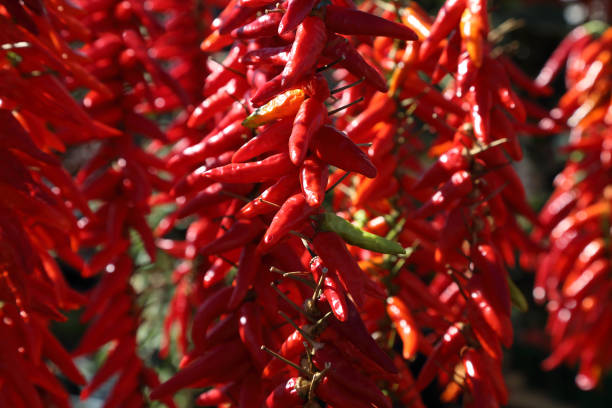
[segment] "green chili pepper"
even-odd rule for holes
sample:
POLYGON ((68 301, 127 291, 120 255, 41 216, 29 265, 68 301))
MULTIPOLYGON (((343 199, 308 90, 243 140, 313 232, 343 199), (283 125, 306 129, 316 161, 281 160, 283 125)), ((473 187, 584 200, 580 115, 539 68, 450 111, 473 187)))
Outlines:
POLYGON ((348 243, 366 249, 381 253, 394 254, 405 254, 404 248, 398 243, 365 231, 347 221, 333 213, 327 212, 319 216, 319 225, 322 230, 335 232, 343 238, 348 243))

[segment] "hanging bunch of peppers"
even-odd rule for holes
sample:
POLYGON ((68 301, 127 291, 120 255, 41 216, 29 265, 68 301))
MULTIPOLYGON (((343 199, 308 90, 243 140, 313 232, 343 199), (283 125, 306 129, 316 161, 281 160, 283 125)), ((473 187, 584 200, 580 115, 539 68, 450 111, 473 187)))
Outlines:
MULTIPOLYGON (((143 406, 147 400, 144 390, 159 385, 156 372, 145 365, 138 351, 136 337, 142 318, 135 291, 130 280, 137 266, 127 252, 134 240, 130 229, 137 233, 151 261, 155 260, 157 250, 147 217, 156 192, 170 191, 173 175, 166 173, 166 163, 153 153, 158 146, 168 143, 168 138, 151 116, 187 107, 194 96, 192 81, 199 60, 185 52, 182 61, 170 61, 187 72, 184 76, 170 74, 154 56, 172 59, 177 51, 169 50, 166 35, 172 32, 172 18, 180 18, 181 7, 162 25, 152 9, 156 2, 80 0, 79 4, 86 14, 81 19, 92 35, 79 50, 89 60, 85 66, 90 75, 107 85, 107 93, 91 90, 82 99, 83 107, 92 118, 117 130, 115 135, 99 140, 95 151, 74 177, 86 199, 96 203, 94 213, 79 220, 81 246, 97 250, 81 271, 84 278, 98 277, 98 283, 92 292, 80 320, 89 325, 73 355, 78 356, 93 353, 110 343, 110 348, 102 365, 81 393, 81 398, 86 399, 115 374, 118 378, 103 407, 143 406), (143 139, 152 140, 148 151, 144 149, 143 139), (189 94, 182 85, 190 85, 189 94)), ((174 406, 171 397, 163 401, 169 406, 174 406)), ((175 36, 177 42, 186 40, 175 36)))
MULTIPOLYGON (((365 232, 323 208, 326 191, 347 172, 357 172, 373 179, 377 168, 357 144, 334 126, 325 101, 343 89, 331 90, 322 72, 327 64, 343 66, 372 89, 387 90, 384 78, 342 34, 386 35, 408 41, 418 38, 409 28, 344 5, 287 3, 282 5, 230 3, 213 23, 215 31, 201 44, 204 51, 214 51, 228 40, 234 42, 225 58, 204 81, 204 101, 192 111, 186 126, 208 134, 201 140, 182 138, 166 161, 171 171, 184 174, 170 192, 179 204, 177 210, 163 221, 158 230, 162 235, 183 219, 198 214, 197 220, 189 225, 184 241, 158 240, 159 247, 185 260, 174 273, 181 280, 191 264, 196 263, 195 285, 202 285, 201 303, 194 314, 191 330, 192 350, 184 357, 179 373, 153 391, 152 398, 159 399, 188 386, 216 386, 198 397, 198 403, 209 406, 232 400, 240 404, 279 406, 300 405, 318 398, 338 406, 390 406, 390 402, 381 392, 374 381, 381 376, 397 383, 397 370, 391 358, 382 351, 370 335, 360 312, 372 307, 384 308, 385 294, 381 286, 370 280, 346 247, 345 241, 379 252, 402 254, 405 250, 395 242, 365 232), (329 165, 340 169, 329 178, 329 165), (288 364, 270 356, 277 352, 288 364), (300 362, 302 356, 308 356, 308 364, 300 362)), ((166 328, 184 319, 176 307, 168 318, 166 328)))
POLYGON ((81 318, 89 327, 72 356, 87 355, 109 346, 103 364, 80 394, 86 399, 113 376, 118 377, 103 407, 141 407, 156 399, 173 408, 173 394, 185 388, 206 388, 196 399, 197 405, 252 407, 422 407, 421 390, 438 386, 443 403, 461 399, 465 407, 495 407, 508 403, 508 393, 501 374, 502 348, 512 345, 511 304, 524 311, 527 304, 506 271, 518 262, 525 270, 537 265, 535 299, 548 304, 553 352, 544 367, 579 361, 578 386, 591 390, 612 359, 604 343, 611 333, 609 296, 607 246, 609 209, 607 128, 611 119, 608 85, 612 32, 593 22, 572 31, 533 82, 491 40, 486 0, 447 0, 434 19, 412 1, 408 7, 367 0, 356 6, 349 0, 231 0, 197 1, 77 0, 75 6, 62 0, 0 1, 0 113, 2 117, 0 251, 0 407, 69 407, 68 396, 46 359, 74 384, 86 383, 70 356, 48 330, 49 322, 66 320, 61 312, 85 306, 81 318), (179 371, 162 384, 138 351, 137 331, 144 317, 131 280, 138 266, 127 250, 138 240, 152 262, 160 249, 180 260, 171 276, 175 288, 164 322, 160 357, 167 357, 173 344, 173 326, 178 326, 179 371), (523 159, 518 134, 551 135, 566 126, 571 129, 568 166, 556 181, 556 191, 538 217, 527 204, 524 188, 511 163, 523 159), (568 91, 550 116, 528 98, 551 95, 550 84, 566 59, 568 91), (89 143, 93 152, 71 178, 56 156, 68 146, 89 143), (66 285, 58 258, 98 282, 87 298, 66 285), (152 232, 146 215, 157 205, 174 207, 152 232), (518 223, 519 216, 534 229, 530 237, 518 223), (551 247, 542 255, 544 237, 551 247))
POLYGON ((0 407, 69 407, 68 392, 56 377, 59 373, 76 384, 83 385, 85 380, 62 345, 50 332, 50 322, 66 322, 65 312, 82 307, 88 299, 68 286, 60 267, 61 262, 79 270, 85 265, 77 253, 80 246, 76 215, 92 216, 86 198, 77 188, 57 157, 56 153, 64 153, 71 143, 116 136, 117 132, 103 123, 92 119, 72 97, 70 90, 82 88, 102 93, 110 93, 107 86, 90 75, 84 67, 88 60, 68 46, 67 37, 86 41, 92 33, 79 22, 84 12, 61 0, 54 1, 0 2, 0 113, 2 124, 0 128, 0 153, 2 164, 0 175, 0 249, 0 407))
POLYGON ((550 58, 537 78, 538 84, 549 84, 565 65, 565 82, 568 89, 551 113, 552 117, 570 129, 569 143, 561 149, 569 155, 565 168, 554 180, 555 191, 539 214, 541 227, 533 233, 536 239, 548 238, 550 249, 539 261, 533 295, 539 303, 547 302, 549 317, 546 329, 550 337, 553 352, 543 363, 544 369, 552 369, 564 362, 580 365, 575 383, 583 390, 594 389, 603 374, 612 366, 612 355, 606 345, 612 333, 610 318, 610 266, 609 247, 610 225, 610 127, 612 123, 611 90, 609 83, 612 51, 612 29, 600 22, 592 22, 576 28, 565 38, 550 58))
MULTIPOLYGON (((202 281, 204 299, 193 316, 191 338, 194 346, 182 363, 182 371, 152 392, 155 399, 189 386, 214 386, 197 399, 204 406, 228 401, 242 406, 258 395, 255 405, 287 406, 320 400, 341 406, 348 404, 388 406, 375 381, 405 405, 420 404, 419 392, 435 378, 447 388, 442 397, 448 402, 467 390, 464 401, 472 406, 505 404, 507 395, 501 373, 501 345, 511 345, 510 299, 524 308, 525 301, 508 278, 504 265, 514 266, 514 246, 523 250, 525 262, 536 249, 516 222, 517 214, 537 223, 511 162, 522 157, 516 133, 529 128, 551 131, 526 122, 528 114, 510 82, 535 95, 548 94, 549 88, 535 84, 505 57, 491 57, 485 2, 448 1, 433 23, 416 5, 374 16, 382 10, 367 1, 358 10, 347 4, 231 2, 213 23, 215 31, 202 44, 202 50, 214 51, 234 40, 224 61, 204 83, 204 101, 194 109, 186 125, 208 132, 201 140, 181 139, 167 160, 170 170, 184 174, 170 191, 179 206, 160 226, 161 235, 185 218, 197 215, 182 241, 159 238, 157 246, 184 260, 174 274, 183 277, 191 264, 196 263, 195 285, 202 281), (418 134, 425 132, 437 136, 430 153, 439 159, 426 172, 415 158, 425 148, 418 134), (429 359, 415 381, 404 359, 412 360, 420 352, 429 359), (402 344, 401 354, 389 360, 393 348, 390 326, 395 326, 402 344), (360 380, 348 385, 334 375, 345 368, 360 380), (331 90, 324 75, 329 68, 338 85, 331 90), (452 79, 442 90, 436 85, 449 74, 452 79), (335 397, 326 391, 328 381, 337 389, 335 397), (325 102, 335 99, 337 109, 328 110, 325 102), (330 349, 325 358, 317 363, 319 352, 330 349), (368 333, 379 333, 378 347, 368 333), (380 73, 392 76, 389 88, 380 73), (412 247, 408 258, 402 248, 412 247), (392 21, 399 16, 404 25, 392 21)), ((177 320, 185 332, 184 314, 173 312, 167 318, 167 329, 177 320)))
POLYGON ((401 246, 413 248, 408 260, 363 255, 362 261, 388 286, 387 314, 402 340, 404 359, 411 360, 419 352, 428 358, 416 378, 416 390, 422 390, 437 377, 444 390, 441 397, 447 403, 462 395, 465 406, 497 406, 507 403, 508 396, 501 373, 502 346, 512 345, 513 332, 510 319, 511 303, 524 310, 526 302, 509 278, 506 268, 515 266, 515 247, 522 253, 523 266, 527 267, 537 248, 517 224, 518 214, 536 224, 537 218, 527 203, 524 189, 511 163, 523 157, 517 136, 520 131, 532 128, 543 134, 553 131, 549 123, 528 123, 526 118, 540 119, 542 115, 531 105, 526 106, 510 84, 515 83, 525 92, 537 95, 548 94, 550 90, 531 81, 508 58, 491 53, 493 45, 488 40, 488 18, 484 1, 447 1, 435 19, 430 21, 415 4, 405 9, 386 11, 389 17, 396 14, 425 40, 411 43, 403 50, 387 39, 375 40, 371 54, 382 58, 381 65, 392 68, 389 91, 366 98, 366 108, 343 128, 351 138, 360 138, 365 130, 375 137, 368 151, 383 178, 355 180, 354 193, 347 194, 345 189, 336 189, 334 204, 351 209, 355 221, 365 216, 366 227, 383 234, 398 234, 401 246), (425 148, 415 132, 432 134, 436 137, 428 153, 436 159, 432 166, 424 170, 414 157, 425 148), (443 90, 436 86, 443 78, 445 83, 443 90))

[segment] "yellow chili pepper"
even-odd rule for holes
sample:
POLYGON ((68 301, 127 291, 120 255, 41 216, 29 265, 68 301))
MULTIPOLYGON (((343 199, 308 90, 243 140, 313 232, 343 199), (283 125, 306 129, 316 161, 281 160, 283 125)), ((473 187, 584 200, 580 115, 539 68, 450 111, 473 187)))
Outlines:
POLYGON ((300 106, 307 96, 304 90, 300 88, 295 89, 291 89, 277 96, 264 105, 258 108, 242 122, 242 125, 248 128, 255 128, 264 124, 274 121, 274 120, 292 116, 296 114, 300 106))

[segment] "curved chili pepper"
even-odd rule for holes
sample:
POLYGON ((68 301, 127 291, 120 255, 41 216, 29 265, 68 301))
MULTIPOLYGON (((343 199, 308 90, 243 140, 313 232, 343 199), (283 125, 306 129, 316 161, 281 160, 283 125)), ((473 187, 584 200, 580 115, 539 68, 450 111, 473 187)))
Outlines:
POLYGON ((262 326, 261 317, 256 303, 252 302, 245 302, 240 308, 238 313, 239 329, 240 339, 248 351, 253 362, 258 369, 263 369, 270 359, 270 355, 263 351, 261 347, 263 344, 263 330, 266 328, 262 326))
POLYGON ((305 380, 299 377, 293 377, 280 384, 266 397, 266 407, 271 408, 280 408, 295 407, 303 405, 306 398, 307 390, 304 389, 305 386, 301 385, 305 380), (302 388, 305 391, 300 391, 302 388))
POLYGON ((509 315, 511 306, 507 281, 505 276, 506 274, 499 258, 499 255, 491 245, 482 243, 473 246, 470 252, 470 256, 480 274, 486 294, 486 298, 493 304, 497 312, 501 314, 509 315))
POLYGON ((195 128, 204 124, 217 113, 223 111, 232 105, 235 101, 234 97, 240 97, 243 90, 243 81, 237 78, 232 78, 229 82, 219 89, 213 94, 207 98, 199 105, 195 109, 191 114, 187 122, 187 126, 191 128, 195 128))
POLYGON ((248 353, 239 340, 235 340, 220 345, 210 350, 204 354, 198 357, 167 381, 154 388, 150 395, 151 400, 158 400, 164 397, 172 394, 181 389, 196 383, 200 386, 213 383, 227 381, 227 378, 233 378, 235 373, 231 373, 240 363, 244 359, 248 357, 248 353))
POLYGON ((322 274, 326 274, 322 287, 323 293, 330 306, 332 311, 338 320, 342 322, 346 321, 348 317, 346 298, 344 291, 337 282, 337 278, 334 274, 334 271, 331 271, 326 268, 318 256, 312 259, 310 263, 310 270, 313 275, 313 278, 318 282, 322 274))
POLYGON ((438 367, 446 365, 450 362, 459 360, 459 352, 465 344, 465 339, 458 324, 455 324, 450 326, 434 348, 418 375, 416 382, 416 389, 422 390, 433 381, 438 371, 438 367))
POLYGON ((288 198, 282 205, 275 215, 260 243, 257 248, 257 252, 262 253, 266 253, 287 234, 294 228, 298 227, 306 221, 310 215, 316 211, 316 208, 311 207, 306 201, 303 194, 300 192, 288 198))
POLYGON ((463 354, 462 359, 466 374, 466 383, 470 390, 470 398, 467 402, 468 406, 476 407, 491 408, 499 406, 494 396, 495 392, 489 380, 490 376, 486 371, 483 363, 478 353, 472 349, 468 349, 463 354))
POLYGON ((192 339, 197 349, 204 349, 205 346, 206 332, 209 326, 217 316, 227 310, 228 298, 233 292, 233 288, 228 286, 220 289, 206 299, 198 308, 194 316, 191 334, 192 339))
POLYGON ((258 255, 255 251, 255 244, 247 244, 243 249, 240 256, 239 265, 236 277, 236 283, 228 304, 228 309, 235 309, 243 300, 249 288, 255 279, 260 265, 260 259, 258 255))
POLYGON ((253 21, 247 24, 241 26, 231 31, 231 36, 235 38, 244 39, 250 38, 271 37, 275 35, 281 21, 282 15, 279 13, 267 13, 257 18, 253 21))
POLYGON ((384 36, 409 41, 414 41, 419 38, 414 31, 408 27, 362 11, 345 7, 341 7, 333 5, 328 5, 325 9, 325 24, 328 29, 336 33, 346 35, 361 35, 384 36))
POLYGON ((258 135, 242 145, 232 156, 232 162, 236 163, 248 161, 264 153, 272 151, 282 152, 286 144, 293 125, 291 118, 284 118, 270 125, 263 130, 258 135))
POLYGON ((241 209, 237 215, 238 217, 251 218, 257 215, 271 212, 275 210, 274 204, 280 206, 285 202, 286 198, 296 193, 299 187, 294 173, 283 176, 275 183, 241 209))
POLYGON ((454 146, 441 155, 440 156, 435 163, 426 170, 417 181, 412 188, 416 190, 435 187, 450 177, 450 175, 458 171, 467 169, 469 165, 469 160, 466 153, 466 149, 462 146, 454 146))
POLYGON ((419 337, 418 328, 415 323, 408 308, 399 297, 387 297, 387 305, 386 307, 387 313, 393 322, 403 344, 403 349, 402 354, 404 359, 409 360, 415 356, 419 341, 419 337))
POLYGON ((589 36, 589 33, 584 24, 573 29, 561 42, 543 66, 535 80, 536 85, 543 87, 549 85, 561 69, 564 62, 570 53, 574 45, 584 38, 589 36))
POLYGON ((347 70, 357 78, 363 78, 376 89, 381 92, 387 92, 388 88, 387 83, 379 72, 363 58, 359 52, 350 44, 346 38, 334 34, 330 34, 326 46, 322 52, 324 56, 328 57, 334 60, 340 60, 340 65, 347 70))
POLYGON ((436 47, 457 25, 461 21, 461 16, 466 6, 466 0, 447 0, 439 11, 432 25, 428 36, 422 44, 419 52, 421 61, 427 60, 435 51, 436 47))
POLYGON ((281 84, 284 86, 292 86, 302 79, 304 75, 313 69, 317 61, 325 46, 327 38, 325 25, 320 18, 312 16, 307 16, 298 27, 295 39, 290 52, 289 59, 281 74, 281 84))
POLYGON ((328 267, 336 272, 346 290, 351 294, 358 306, 362 307, 364 300, 365 288, 365 284, 367 277, 348 250, 339 235, 334 232, 321 231, 316 234, 312 242, 315 252, 328 267))
POLYGON ((313 151, 320 160, 346 171, 353 171, 362 174, 367 177, 374 178, 377 172, 375 167, 365 153, 353 142, 344 134, 331 126, 324 125, 315 134, 311 143, 313 151))
POLYGON ((199 248, 198 252, 203 255, 226 252, 244 245, 250 242, 262 233, 265 227, 262 221, 257 218, 245 220, 238 220, 221 236, 215 240, 200 248, 199 248))
POLYGON ((316 394, 323 400, 330 403, 334 406, 343 407, 367 408, 371 407, 370 402, 366 401, 345 388, 345 386, 338 382, 330 376, 326 376, 317 386, 315 390, 316 394))
POLYGON ((463 198, 472 191, 473 185, 470 173, 469 172, 461 170, 454 173, 448 181, 425 203, 413 214, 413 217, 418 218, 422 218, 430 216, 441 210, 448 208, 455 200, 463 198))
MULTIPOLYGON (((296 361, 300 355, 302 355, 305 350, 304 345, 304 339, 300 331, 294 330, 283 342, 279 350, 279 354, 290 361, 296 361)), ((263 368, 262 375, 264 379, 273 378, 283 371, 286 366, 284 362, 278 359, 274 358, 263 368)))
POLYGON ((307 98, 301 105, 294 118, 293 125, 289 139, 289 152, 291 160, 296 166, 300 165, 306 156, 310 142, 315 133, 323 126, 327 119, 327 110, 323 101, 312 98, 307 98))
POLYGON ((309 206, 314 207, 318 207, 322 205, 325 195, 325 190, 327 186, 329 172, 327 166, 316 159, 307 159, 302 163, 299 174, 302 191, 309 206))
POLYGON ((288 61, 291 48, 291 44, 286 46, 262 48, 249 51, 239 58, 243 64, 256 66, 268 64, 277 65, 285 65, 288 61))
POLYGON ((288 33, 296 28, 310 13, 317 2, 316 0, 289 0, 287 3, 287 8, 278 27, 278 34, 283 35, 288 33))
POLYGON ((331 345, 327 344, 316 350, 312 358, 315 366, 321 370, 325 368, 326 364, 330 364, 330 369, 328 375, 336 382, 351 392, 357 394, 376 406, 382 408, 390 408, 391 404, 390 400, 384 396, 375 383, 370 379, 362 375, 347 361, 342 358, 340 351, 331 345))
POLYGON ((287 153, 279 153, 256 162, 238 163, 233 163, 207 170, 204 174, 208 178, 219 181, 231 183, 254 183, 276 178, 289 172, 295 168, 287 153))

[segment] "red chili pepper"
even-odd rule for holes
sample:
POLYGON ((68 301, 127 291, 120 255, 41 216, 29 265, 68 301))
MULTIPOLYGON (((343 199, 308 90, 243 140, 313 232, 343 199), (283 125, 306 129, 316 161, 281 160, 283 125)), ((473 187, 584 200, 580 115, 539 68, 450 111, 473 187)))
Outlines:
POLYGON ((204 100, 191 114, 187 122, 187 126, 191 128, 195 128, 203 125, 217 113, 222 112, 232 105, 235 101, 234 97, 240 98, 244 90, 244 81, 237 78, 233 78, 222 87, 218 88, 216 92, 204 100))
POLYGON ((323 125, 314 136, 312 142, 312 149, 318 158, 327 163, 346 171, 353 171, 362 174, 367 177, 372 178, 376 176, 376 168, 364 152, 343 133, 331 126, 323 125))
POLYGON ((327 110, 323 101, 313 98, 308 98, 301 105, 293 121, 293 126, 289 140, 289 154, 292 162, 297 166, 301 164, 307 154, 310 142, 315 133, 323 126, 327 119, 327 110))
POLYGON ((266 37, 271 37, 275 35, 282 17, 281 13, 267 13, 257 18, 253 21, 247 24, 241 26, 231 31, 231 36, 235 38, 244 39, 248 39, 266 37))
POLYGON ((232 199, 232 197, 228 194, 236 194, 240 195, 248 193, 253 186, 249 184, 232 184, 215 182, 188 200, 177 209, 176 214, 177 218, 181 219, 210 207, 232 199))
POLYGON ((248 355, 246 350, 239 340, 235 340, 220 345, 210 350, 184 367, 175 375, 165 382, 154 388, 150 395, 151 400, 158 400, 164 397, 172 394, 181 389, 197 383, 201 387, 219 382, 223 382, 234 377, 237 373, 235 369, 248 355))
POLYGON ((234 152, 230 151, 221 154, 213 158, 211 157, 204 160, 204 164, 198 167, 190 173, 187 174, 184 178, 180 179, 170 191, 171 195, 176 197, 185 195, 193 191, 198 191, 215 182, 204 175, 205 173, 209 169, 222 166, 230 163, 232 157, 234 152))
POLYGON ((590 37, 589 33, 583 25, 580 25, 572 30, 560 43, 544 65, 535 80, 535 84, 541 87, 548 86, 556 76, 561 69, 566 59, 570 53, 575 44, 583 39, 590 37))
POLYGON ((334 34, 330 34, 326 45, 323 51, 323 55, 334 60, 340 60, 340 65, 347 70, 357 78, 363 78, 377 90, 381 92, 387 92, 388 88, 387 83, 379 72, 363 58, 359 52, 350 44, 346 38, 334 34))
POLYGON ((230 388, 237 385, 235 383, 231 383, 221 387, 215 387, 208 390, 202 393, 197 397, 196 402, 197 406, 217 406, 226 403, 230 403, 230 399, 227 395, 225 391, 226 388, 230 388))
POLYGON ((317 2, 316 0, 289 0, 287 3, 287 8, 278 27, 278 34, 281 35, 287 34, 298 26, 310 13, 317 2))
POLYGON ((236 277, 236 284, 235 286, 228 304, 228 309, 235 309, 243 300, 249 288, 256 278, 260 263, 260 259, 258 255, 255 251, 255 244, 247 244, 243 249, 240 258, 239 265, 236 277))
POLYGON ((242 342, 248 351, 255 366, 260 370, 264 368, 270 359, 270 355, 261 349, 263 342, 263 330, 267 328, 262 325, 262 320, 256 303, 252 302, 245 302, 240 308, 238 313, 239 329, 239 334, 242 342))
MULTIPOLYGON (((298 330, 294 330, 283 342, 279 350, 279 354, 291 361, 296 361, 300 355, 302 355, 305 350, 304 345, 304 339, 298 330)), ((273 378, 281 373, 288 365, 282 361, 273 357, 262 371, 262 375, 264 379, 273 378)))
POLYGON ((506 274, 498 254, 494 247, 489 244, 482 243, 473 246, 470 252, 470 256, 482 280, 485 292, 485 297, 491 302, 497 313, 510 315, 511 304, 506 274))
POLYGON ((316 394, 323 400, 334 406, 339 407, 371 408, 371 404, 363 399, 362 397, 355 395, 341 384, 335 380, 330 376, 326 376, 317 386, 315 390, 316 394))
POLYGON ((284 151, 289 135, 292 130, 293 122, 292 118, 284 118, 268 126, 255 137, 242 145, 234 154, 232 158, 233 163, 245 162, 265 153, 273 151, 278 152, 284 151))
POLYGON ((393 115, 397 107, 393 99, 383 93, 376 93, 372 98, 367 109, 363 111, 354 119, 350 123, 345 129, 345 131, 352 140, 360 140, 362 136, 361 135, 378 123, 382 121, 386 121, 389 117, 393 115))
POLYGON ((235 338, 238 331, 239 321, 238 313, 234 312, 228 314, 223 318, 222 318, 209 329, 206 333, 206 337, 204 343, 207 349, 213 348, 220 344, 222 344, 235 338))
POLYGON ((302 406, 304 403, 305 398, 302 397, 302 393, 299 392, 300 385, 304 380, 299 377, 292 377, 285 382, 280 384, 270 393, 266 399, 266 407, 271 408, 282 408, 302 406))
POLYGON ((465 397, 467 406, 474 407, 491 408, 498 407, 499 403, 495 399, 495 392, 490 381, 490 375, 486 370, 482 361, 478 353, 472 349, 467 349, 463 354, 462 359, 466 375, 466 383, 470 391, 470 395, 465 397))
POLYGON ((294 85, 313 69, 316 64, 319 57, 325 46, 327 38, 325 25, 321 19, 317 17, 309 16, 302 21, 297 30, 296 37, 293 43, 289 59, 281 74, 282 81, 281 82, 283 86, 290 86, 294 85))
POLYGON ((333 270, 328 270, 324 265, 318 256, 312 259, 310 265, 310 269, 314 279, 318 282, 322 274, 326 273, 326 275, 322 286, 323 292, 335 317, 342 322, 346 321, 348 317, 346 296, 344 291, 339 284, 333 270))
POLYGON ((425 189, 435 187, 450 177, 450 175, 458 171, 467 169, 469 165, 469 160, 466 154, 466 149, 462 146, 458 145, 451 148, 441 155, 433 165, 425 172, 421 176, 417 182, 413 185, 413 190, 425 189))
POLYGON ((416 383, 416 388, 421 391, 431 383, 435 377, 440 366, 444 366, 451 362, 459 360, 459 352, 465 344, 465 339, 458 324, 451 325, 434 348, 418 375, 416 383))
POLYGON ((377 16, 375 15, 351 8, 328 5, 325 10, 325 25, 329 30, 339 34, 348 35, 363 35, 382 36, 401 39, 407 41, 414 41, 418 39, 416 33, 406 26, 377 16))
POLYGON ((461 16, 466 6, 466 0, 447 0, 439 11, 432 25, 428 36, 422 44, 420 50, 420 57, 421 61, 427 60, 435 51, 438 44, 456 27, 457 27, 461 19, 461 16))
POLYGON ((204 87, 203 94, 207 97, 214 93, 231 79, 237 76, 236 72, 244 72, 245 70, 242 60, 246 50, 246 46, 241 43, 235 43, 221 64, 213 62, 210 67, 211 71, 206 78, 204 82, 204 87))
POLYGON ((326 364, 330 364, 330 369, 327 375, 332 379, 340 386, 380 408, 390 408, 391 404, 390 400, 382 394, 378 387, 372 380, 356 371, 352 364, 342 358, 340 351, 331 345, 327 344, 321 348, 317 349, 312 357, 314 365, 321 370, 325 368, 326 364))
POLYGON ((413 358, 416 354, 419 340, 419 335, 418 328, 415 323, 408 308, 399 297, 389 297, 387 300, 387 305, 386 307, 387 313, 393 322, 403 344, 403 350, 402 354, 404 359, 409 360, 413 358))
POLYGON ((348 250, 344 242, 336 233, 322 231, 317 233, 313 239, 312 244, 314 249, 326 266, 335 271, 347 292, 351 294, 358 306, 362 307, 365 300, 365 284, 367 277, 348 250))
POLYGON ((218 315, 225 312, 228 308, 228 301, 229 297, 233 291, 233 287, 227 286, 216 291, 205 300, 198 308, 194 316, 191 334, 192 340, 198 350, 203 350, 205 346, 206 333, 209 326, 218 315))
POLYGON ((302 191, 309 206, 317 208, 322 205, 325 195, 325 190, 327 186, 329 173, 327 165, 314 158, 304 161, 300 169, 300 179, 302 191))
POLYGON ((239 58, 241 62, 246 65, 257 66, 270 64, 271 65, 280 65, 284 66, 288 61, 291 48, 291 44, 286 46, 262 48, 249 51, 239 58))
POLYGON ((497 335, 485 318, 483 312, 474 301, 467 301, 465 309, 466 313, 472 332, 484 350, 495 360, 501 360, 502 356, 502 349, 497 335))
POLYGON ((244 163, 233 163, 223 166, 211 169, 204 173, 205 176, 218 181, 233 183, 251 183, 260 182, 279 177, 289 172, 295 168, 287 153, 280 153, 268 157, 260 161, 244 163))
POLYGON ((298 191, 298 185, 295 174, 291 173, 291 174, 283 176, 275 183, 267 189, 261 194, 243 207, 237 215, 240 218, 251 218, 257 215, 273 212, 276 208, 274 204, 280 206, 286 201, 287 197, 291 196, 298 191))
POLYGON ((250 242, 259 236, 263 231, 265 227, 262 221, 257 218, 245 220, 238 220, 221 236, 215 240, 200 248, 197 252, 203 255, 223 253, 242 246, 250 242))
POLYGON ((552 93, 552 89, 548 86, 542 86, 536 83, 530 78, 508 58, 504 57, 500 57, 499 60, 503 65, 510 79, 518 86, 534 96, 548 96, 552 93))
POLYGON ((428 217, 451 206, 455 201, 463 198, 472 191, 473 187, 471 175, 467 171, 461 170, 454 173, 448 181, 425 203, 413 214, 413 218, 421 218, 428 217))
POLYGON ((287 234, 293 229, 301 226, 317 209, 309 206, 305 199, 303 194, 300 192, 288 198, 282 205, 275 215, 260 243, 257 248, 257 253, 266 253, 287 234))
POLYGON ((213 21, 212 26, 213 29, 217 29, 220 35, 230 34, 235 28, 239 27, 249 20, 259 11, 261 7, 250 7, 244 6, 235 1, 229 3, 222 13, 213 21))

